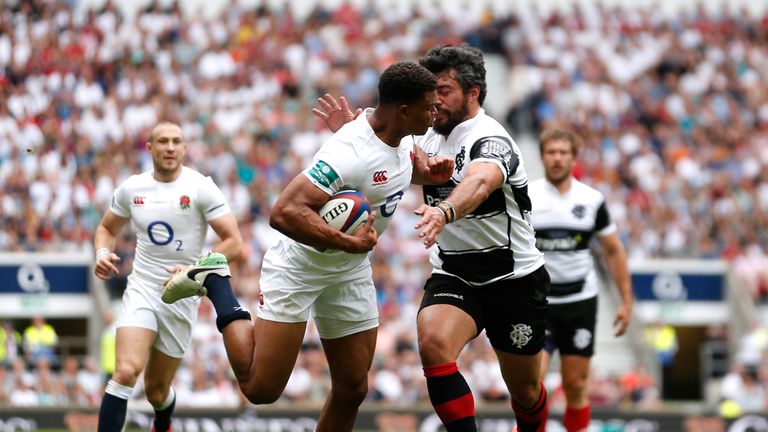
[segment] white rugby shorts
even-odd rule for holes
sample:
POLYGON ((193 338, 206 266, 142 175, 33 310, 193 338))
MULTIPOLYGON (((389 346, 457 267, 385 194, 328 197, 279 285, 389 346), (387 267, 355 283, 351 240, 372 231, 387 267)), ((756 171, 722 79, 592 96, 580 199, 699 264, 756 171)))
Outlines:
POLYGON ((116 328, 125 327, 134 327, 150 329, 158 334, 152 347, 167 355, 176 358, 182 358, 191 341, 192 327, 197 319, 198 309, 200 298, 186 298, 169 305, 162 302, 160 289, 154 284, 129 277, 126 289, 122 298, 122 307, 116 324, 116 328))
POLYGON ((265 255, 262 266, 260 282, 262 297, 257 314, 261 319, 287 323, 307 322, 311 313, 321 338, 326 339, 335 339, 378 327, 378 311, 376 293, 372 278, 372 269, 367 258, 358 268, 345 272, 324 274, 304 271, 291 264, 274 248, 270 248, 265 255))

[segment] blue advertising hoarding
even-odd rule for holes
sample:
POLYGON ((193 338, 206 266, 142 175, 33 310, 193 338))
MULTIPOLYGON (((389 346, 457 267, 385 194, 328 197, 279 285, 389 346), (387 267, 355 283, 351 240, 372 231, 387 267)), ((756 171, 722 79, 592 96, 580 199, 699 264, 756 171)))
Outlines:
POLYGON ((92 277, 92 255, 85 253, 78 254, 22 253, 0 253, 0 317, 19 317, 40 314, 48 316, 80 316, 92 314, 93 309, 90 288, 92 277))

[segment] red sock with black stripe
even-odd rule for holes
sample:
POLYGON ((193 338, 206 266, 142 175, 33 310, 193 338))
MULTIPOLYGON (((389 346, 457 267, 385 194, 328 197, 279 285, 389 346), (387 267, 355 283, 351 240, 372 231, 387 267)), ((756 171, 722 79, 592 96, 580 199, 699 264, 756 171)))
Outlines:
POLYGON ((516 416, 517 426, 517 431, 522 432, 544 432, 546 429, 546 424, 548 416, 548 404, 546 388, 545 389, 543 382, 540 385, 541 390, 538 401, 530 408, 526 408, 512 400, 512 406, 516 416))
POLYGON ((474 399, 468 384, 459 371, 456 362, 451 362, 432 366, 424 367, 424 374, 427 380, 427 386, 430 400, 437 414, 448 432, 476 432, 474 399))
POLYGON ((563 425, 568 432, 582 432, 588 429, 591 417, 591 412, 590 405, 586 405, 585 407, 579 408, 566 407, 566 409, 563 418, 563 425))

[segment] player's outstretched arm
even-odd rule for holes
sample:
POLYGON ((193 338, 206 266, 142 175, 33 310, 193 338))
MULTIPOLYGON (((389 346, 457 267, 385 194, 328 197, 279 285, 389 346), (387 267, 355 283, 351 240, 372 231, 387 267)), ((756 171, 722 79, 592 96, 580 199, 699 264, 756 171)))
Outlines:
POLYGON ((445 225, 461 218, 471 213, 483 202, 488 198, 493 191, 504 183, 504 175, 496 164, 488 162, 471 163, 464 178, 444 201, 433 207, 423 204, 414 212, 423 218, 415 225, 415 229, 420 229, 419 236, 427 248, 431 246, 437 241, 437 237, 445 225))
POLYGON ((96 252, 94 272, 96 276, 104 280, 108 280, 112 275, 120 274, 117 265, 121 258, 113 252, 116 244, 116 240, 117 236, 128 221, 128 219, 116 215, 109 210, 107 210, 95 231, 94 240, 94 247, 96 252))
POLYGON ((338 102, 331 94, 326 94, 322 97, 317 99, 320 109, 316 108, 311 109, 314 115, 325 122, 328 127, 332 132, 336 132, 345 124, 355 119, 363 110, 359 108, 352 112, 345 97, 341 96, 338 102))
POLYGON ((336 249, 351 253, 364 253, 370 251, 375 245, 377 241, 377 234, 372 225, 375 219, 375 213, 371 213, 367 222, 351 236, 329 226, 319 215, 318 210, 331 198, 328 194, 311 183, 305 175, 299 174, 289 183, 280 195, 272 210, 270 217, 270 225, 279 231, 297 241, 321 250, 330 249, 336 249))

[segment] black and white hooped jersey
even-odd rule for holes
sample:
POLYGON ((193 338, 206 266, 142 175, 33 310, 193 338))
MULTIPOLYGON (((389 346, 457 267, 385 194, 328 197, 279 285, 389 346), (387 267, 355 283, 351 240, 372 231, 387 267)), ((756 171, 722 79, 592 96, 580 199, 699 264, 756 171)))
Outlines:
POLYGON ((530 189, 533 206, 532 221, 536 231, 537 247, 545 254, 546 266, 551 278, 550 292, 548 298, 551 304, 571 303, 594 297, 598 294, 598 282, 593 260, 589 246, 594 235, 603 236, 614 233, 617 228, 610 218, 603 195, 597 190, 573 178, 570 190, 561 195, 558 189, 544 178, 531 182, 530 189))
POLYGON ((110 211, 118 216, 131 219, 136 229, 137 241, 133 270, 129 278, 136 278, 160 289, 169 276, 165 269, 193 263, 202 254, 209 221, 231 212, 220 189, 216 186, 211 178, 187 167, 183 167, 180 176, 173 182, 160 182, 154 179, 151 171, 131 176, 115 189, 110 211))
POLYGON ((506 181, 470 214, 446 226, 439 236, 437 244, 430 257, 433 273, 454 275, 470 285, 482 286, 504 279, 520 278, 529 274, 544 264, 542 253, 536 249, 534 233, 530 220, 531 202, 527 193, 528 180, 519 148, 503 127, 481 109, 476 116, 457 125, 447 138, 430 129, 418 143, 429 156, 439 155, 454 158, 455 162, 454 172, 450 181, 441 185, 424 185, 423 190, 425 202, 433 207, 446 198, 464 177, 470 164, 482 162, 496 164, 504 175, 506 181))

